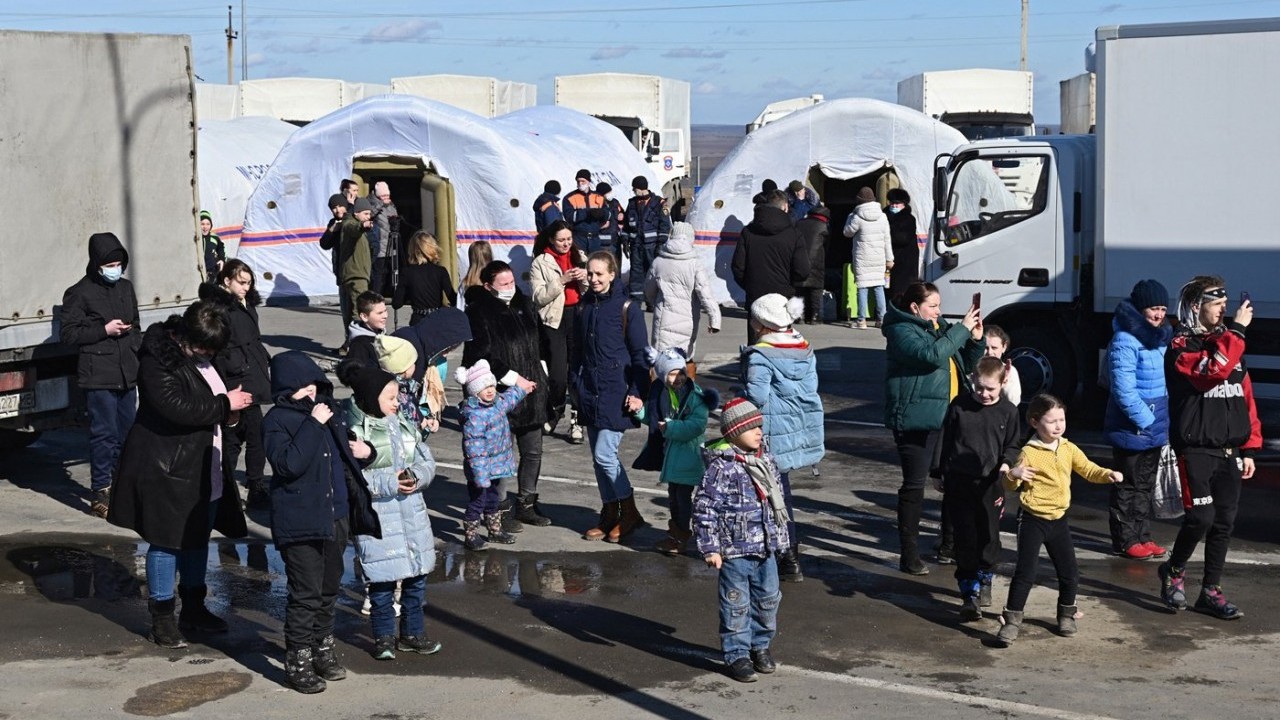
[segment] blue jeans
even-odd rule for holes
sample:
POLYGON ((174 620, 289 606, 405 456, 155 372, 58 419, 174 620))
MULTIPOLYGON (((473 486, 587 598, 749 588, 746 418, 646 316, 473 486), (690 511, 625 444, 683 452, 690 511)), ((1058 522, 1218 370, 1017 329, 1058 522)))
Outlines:
MULTIPOLYGON (((423 604, 425 596, 426 576, 420 575, 400 580, 401 593, 400 600, 401 608, 399 633, 401 637, 421 637, 425 631, 423 604)), ((373 634, 375 638, 396 636, 394 601, 395 581, 369 583, 369 596, 371 607, 370 615, 373 634)))
POLYGON ((91 490, 98 491, 107 489, 112 485, 123 443, 134 421, 137 407, 137 392, 135 388, 126 391, 103 389, 92 389, 84 391, 88 412, 90 444, 91 490))
POLYGON ((776 633, 777 613, 781 598, 776 562, 772 554, 766 557, 745 557, 724 560, 719 573, 719 602, 720 636, 725 663, 730 664, 739 659, 749 656, 750 651, 768 649, 776 633))
POLYGON ((210 504, 209 519, 204 542, 199 547, 183 549, 175 548, 167 548, 151 545, 146 554, 146 574, 150 600, 161 601, 172 599, 175 594, 175 586, 180 577, 182 587, 205 586, 208 552, 208 543, 217 509, 217 502, 210 504))
POLYGON ((623 436, 623 431, 587 427, 588 440, 592 454, 593 466, 602 502, 606 503, 615 502, 632 496, 633 492, 631 484, 625 470, 619 461, 620 446, 623 436))
POLYGON ((866 320, 869 316, 867 308, 868 294, 868 290, 874 290, 877 320, 883 320, 886 311, 885 300, 885 290, 883 285, 879 285, 872 288, 858 287, 857 292, 858 318, 866 320))
POLYGON ((632 299, 643 301, 645 281, 650 272, 660 246, 655 242, 645 242, 637 240, 632 243, 629 276, 629 292, 632 299))

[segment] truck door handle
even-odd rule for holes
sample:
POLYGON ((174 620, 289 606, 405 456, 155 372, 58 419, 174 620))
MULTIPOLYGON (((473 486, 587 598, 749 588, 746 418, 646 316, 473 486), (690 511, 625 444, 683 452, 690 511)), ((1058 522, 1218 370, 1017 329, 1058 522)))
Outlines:
POLYGON ((1049 283, 1049 273, 1047 268, 1022 268, 1019 273, 1017 284, 1024 287, 1046 287, 1049 283))

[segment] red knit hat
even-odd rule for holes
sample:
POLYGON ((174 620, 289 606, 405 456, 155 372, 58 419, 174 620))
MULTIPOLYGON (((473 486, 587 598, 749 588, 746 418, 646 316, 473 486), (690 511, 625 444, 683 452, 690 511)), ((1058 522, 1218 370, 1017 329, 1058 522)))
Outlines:
POLYGON ((763 416, 755 405, 745 398, 737 398, 728 402, 722 410, 720 424, 722 435, 727 438, 733 438, 752 428, 763 427, 763 416))

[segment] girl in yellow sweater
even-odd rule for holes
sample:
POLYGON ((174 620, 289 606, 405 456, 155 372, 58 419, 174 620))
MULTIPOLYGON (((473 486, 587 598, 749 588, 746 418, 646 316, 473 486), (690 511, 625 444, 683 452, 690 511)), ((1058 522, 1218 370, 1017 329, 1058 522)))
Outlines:
POLYGON ((1009 489, 1018 491, 1022 507, 1018 520, 1017 545, 1018 558, 996 643, 1000 647, 1007 647, 1018 637, 1027 598, 1036 579, 1040 547, 1045 546, 1057 572, 1059 591, 1057 621, 1058 635, 1071 636, 1076 633, 1076 595, 1078 584, 1078 569, 1066 514, 1070 504, 1070 484, 1073 470, 1092 483, 1118 483, 1123 481, 1122 473, 1104 468, 1090 461, 1079 448, 1063 437, 1066 428, 1065 407, 1061 401, 1049 394, 1039 394, 1028 404, 1027 417, 1036 434, 1023 448, 1016 465, 1005 474, 1004 482, 1009 489))

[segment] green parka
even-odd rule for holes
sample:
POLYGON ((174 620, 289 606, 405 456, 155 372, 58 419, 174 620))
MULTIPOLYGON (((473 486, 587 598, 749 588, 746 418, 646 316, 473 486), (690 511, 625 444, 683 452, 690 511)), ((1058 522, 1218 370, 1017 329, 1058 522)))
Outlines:
POLYGON ((951 324, 940 318, 937 327, 915 315, 889 304, 881 331, 886 339, 886 378, 885 423, 887 428, 897 431, 939 430, 950 402, 950 361, 954 358, 958 366, 962 391, 968 384, 967 376, 984 353, 984 342, 972 340, 970 331, 963 324, 951 324))

